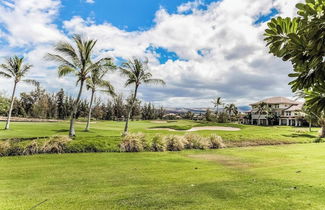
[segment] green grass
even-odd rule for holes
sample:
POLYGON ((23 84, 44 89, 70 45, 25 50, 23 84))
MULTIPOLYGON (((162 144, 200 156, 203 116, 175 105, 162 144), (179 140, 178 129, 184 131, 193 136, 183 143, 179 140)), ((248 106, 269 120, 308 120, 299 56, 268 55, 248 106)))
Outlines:
POLYGON ((325 177, 325 144, 299 144, 295 145, 237 148, 219 150, 152 153, 108 153, 45 155, 10 157, 0 158, 0 209, 28 209, 44 201, 37 209, 157 209, 161 208, 178 209, 325 209, 325 203, 324 199, 325 193, 324 183, 325 177))
MULTIPOLYGON (((172 134, 183 135, 186 131, 186 130, 196 126, 228 126, 241 128, 241 131, 196 131, 195 133, 205 136, 213 134, 213 133, 221 136, 228 145, 265 144, 292 143, 300 143, 313 142, 317 137, 318 129, 313 128, 313 132, 308 132, 308 128, 301 128, 281 126, 266 127, 246 125, 230 124, 222 124, 207 122, 198 122, 182 120, 181 121, 169 122, 165 124, 159 124, 148 121, 138 121, 130 122, 130 132, 141 132, 146 133, 149 138, 158 133, 164 135, 172 134), (175 129, 179 131, 153 130, 149 129, 158 127, 175 129)), ((76 122, 77 139, 70 145, 73 146, 72 150, 76 152, 89 151, 118 151, 118 145, 124 126, 124 122, 98 121, 91 124, 91 132, 84 132, 85 122, 76 122), (86 148, 92 148, 89 150, 86 148)), ((67 135, 69 124, 68 122, 37 123, 13 122, 10 130, 0 130, 0 139, 17 138, 23 138, 46 137, 54 135, 67 135)), ((0 127, 4 127, 4 123, 0 123, 0 127)))

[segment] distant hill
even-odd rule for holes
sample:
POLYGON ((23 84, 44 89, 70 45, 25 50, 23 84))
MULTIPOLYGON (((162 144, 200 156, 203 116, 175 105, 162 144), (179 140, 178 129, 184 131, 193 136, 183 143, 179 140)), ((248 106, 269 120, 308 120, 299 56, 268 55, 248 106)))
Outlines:
MULTIPOLYGON (((189 111, 196 114, 205 113, 208 108, 194 108, 176 107, 165 107, 165 111, 166 109, 167 113, 171 113, 178 114, 185 113, 189 111)), ((245 112, 250 110, 250 107, 248 106, 239 106, 238 108, 240 112, 245 112)), ((210 108, 210 110, 215 112, 218 109, 214 108, 210 108)), ((223 108, 219 108, 219 111, 222 112, 223 110, 223 108)))

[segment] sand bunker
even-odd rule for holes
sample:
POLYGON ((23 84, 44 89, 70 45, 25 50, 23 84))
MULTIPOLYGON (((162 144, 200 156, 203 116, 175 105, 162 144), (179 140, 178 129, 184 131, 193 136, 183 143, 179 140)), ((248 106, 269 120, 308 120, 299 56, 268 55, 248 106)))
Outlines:
POLYGON ((157 120, 153 121, 149 121, 152 123, 162 124, 169 123, 167 121, 157 120))
POLYGON ((213 126, 206 126, 202 127, 194 127, 186 131, 193 131, 208 130, 212 130, 227 131, 238 131, 242 129, 239 128, 229 127, 213 126))
POLYGON ((213 126, 204 126, 202 127, 194 127, 188 130, 177 130, 169 128, 152 128, 149 130, 159 130, 176 131, 185 131, 189 132, 205 130, 211 130, 228 131, 238 131, 242 130, 239 128, 229 127, 213 126))

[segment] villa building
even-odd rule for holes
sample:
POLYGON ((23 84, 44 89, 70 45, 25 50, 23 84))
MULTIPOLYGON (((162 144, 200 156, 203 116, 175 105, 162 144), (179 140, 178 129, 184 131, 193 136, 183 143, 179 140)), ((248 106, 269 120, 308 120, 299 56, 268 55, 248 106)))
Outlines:
POLYGON ((268 124, 277 125, 298 126, 302 126, 304 119, 304 114, 302 111, 303 103, 296 101, 283 97, 274 97, 266 99, 249 105, 252 107, 251 111, 247 112, 245 116, 242 121, 244 124, 261 125, 270 125, 268 124), (261 104, 264 105, 261 112, 261 104))

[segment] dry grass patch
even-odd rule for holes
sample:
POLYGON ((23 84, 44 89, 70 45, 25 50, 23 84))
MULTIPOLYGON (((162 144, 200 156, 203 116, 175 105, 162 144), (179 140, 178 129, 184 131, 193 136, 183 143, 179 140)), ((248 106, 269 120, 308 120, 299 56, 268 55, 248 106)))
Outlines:
POLYGON ((233 157, 224 155, 214 154, 197 154, 193 155, 188 155, 188 157, 203 160, 217 162, 217 163, 227 167, 242 169, 245 169, 251 167, 251 164, 244 162, 238 158, 233 157))

